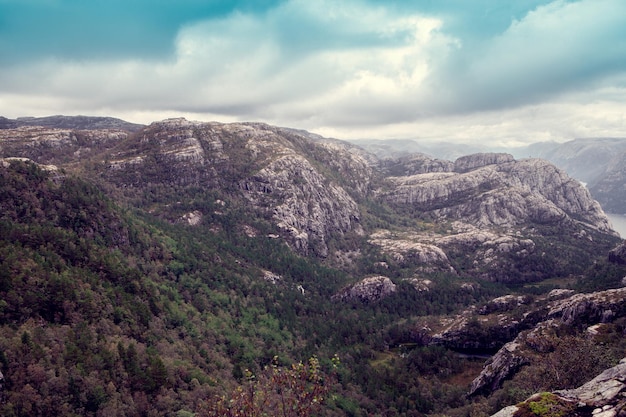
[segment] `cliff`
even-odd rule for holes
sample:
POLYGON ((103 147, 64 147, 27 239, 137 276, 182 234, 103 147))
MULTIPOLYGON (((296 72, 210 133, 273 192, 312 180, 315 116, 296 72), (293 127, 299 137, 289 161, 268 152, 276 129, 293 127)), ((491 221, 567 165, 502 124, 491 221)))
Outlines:
POLYGON ((175 223, 193 213, 194 224, 209 223, 220 213, 245 212, 242 228, 257 227, 244 219, 270 221, 273 230, 299 254, 315 256, 349 268, 360 255, 364 240, 377 247, 384 256, 390 256, 392 266, 427 273, 442 271, 493 281, 524 281, 541 279, 547 273, 526 267, 545 255, 545 229, 558 229, 566 238, 560 245, 571 242, 574 259, 599 244, 615 235, 605 215, 583 186, 546 161, 534 159, 517 161, 509 154, 475 154, 462 157, 453 162, 433 159, 420 155, 381 161, 354 145, 301 131, 255 123, 207 123, 170 118, 132 132, 125 130, 78 130, 41 126, 29 126, 0 130, 0 155, 26 157, 38 162, 82 172, 155 215, 175 223), (387 227, 376 227, 380 210, 391 210, 386 216, 387 227), (402 218, 412 219, 414 226, 395 231, 402 218), (593 242, 587 250, 574 242, 593 242), (198 189, 211 196, 198 197, 198 189))
POLYGON ((383 198, 390 203, 397 205, 408 205, 429 213, 441 220, 462 219, 478 227, 495 226, 509 227, 531 222, 542 224, 581 221, 601 231, 608 232, 612 229, 600 206, 582 185, 547 161, 536 159, 516 161, 508 154, 477 154, 460 158, 455 162, 453 171, 389 178, 392 189, 384 194, 383 198))

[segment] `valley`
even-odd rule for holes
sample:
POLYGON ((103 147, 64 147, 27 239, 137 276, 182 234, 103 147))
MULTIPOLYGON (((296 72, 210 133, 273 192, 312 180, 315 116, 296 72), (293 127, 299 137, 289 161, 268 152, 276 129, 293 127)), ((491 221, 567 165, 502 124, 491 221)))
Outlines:
POLYGON ((277 407, 279 395, 289 395, 295 407, 307 402, 306 393, 318 393, 310 415, 341 416, 487 416, 542 391, 575 389, 624 358, 626 322, 626 250, 599 203, 579 181, 545 159, 517 159, 509 153, 472 153, 448 160, 415 154, 385 159, 355 145, 302 131, 256 123, 205 123, 172 118, 141 127, 110 118, 0 119, 0 414, 8 416, 197 416, 228 415, 246 407, 277 407))

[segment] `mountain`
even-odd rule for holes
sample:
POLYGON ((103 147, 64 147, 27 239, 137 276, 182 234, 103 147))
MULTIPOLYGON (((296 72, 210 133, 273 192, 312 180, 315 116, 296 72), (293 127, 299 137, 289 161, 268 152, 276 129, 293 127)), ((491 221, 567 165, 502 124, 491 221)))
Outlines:
POLYGON ((614 155, 605 166, 604 174, 589 188, 596 199, 600 200, 607 212, 620 214, 624 214, 626 203, 626 151, 614 155))
POLYGON ((622 185, 626 180, 622 172, 626 150, 626 140, 622 138, 579 138, 562 143, 554 142, 537 142, 526 146, 494 149, 476 146, 447 143, 434 143, 415 140, 352 140, 351 142, 360 146, 392 165, 398 160, 422 156, 428 159, 437 158, 445 160, 449 159, 453 160, 468 154, 491 152, 508 152, 518 159, 533 158, 545 159, 566 172, 570 176, 584 183, 589 187, 593 197, 610 213, 622 213, 626 198, 622 185))
POLYGON ((587 184, 593 196, 608 213, 622 213, 624 204, 626 204, 626 194, 623 185, 626 181, 626 177, 624 174, 626 154, 626 140, 622 138, 588 138, 586 139, 577 139, 560 144, 554 143, 538 143, 518 151, 521 154, 526 154, 545 159, 550 161, 573 177, 587 184))
POLYGON ((37 126, 61 129, 91 130, 108 129, 123 130, 131 132, 137 131, 144 127, 144 125, 127 122, 120 119, 109 117, 79 116, 69 116, 55 115, 57 116, 37 117, 22 117, 15 119, 10 119, 0 116, 0 129, 12 129, 24 126, 37 126))
MULTIPOLYGON (((451 162, 422 155, 382 160, 355 145, 297 130, 258 123, 206 123, 168 118, 137 130, 23 126, 0 130, 0 335, 0 409, 3 415, 210 415, 217 401, 254 388, 254 381, 270 381, 273 369, 300 369, 298 363, 315 356, 334 393, 324 404, 323 416, 392 414, 463 413, 476 406, 494 411, 504 400, 489 405, 507 386, 483 399, 466 399, 471 383, 482 372, 482 363, 466 353, 492 353, 542 321, 551 289, 595 292, 621 286, 625 266, 609 262, 607 253, 619 243, 600 207, 580 183, 546 161, 492 153, 466 155, 451 162), (336 372, 330 360, 337 353, 342 363, 336 372)), ((624 300, 617 300, 607 321, 609 330, 617 332, 624 300)), ((619 341, 607 337, 592 342, 612 359, 619 341)), ((263 395, 280 395, 270 384, 263 395)))
POLYGON ((622 138, 585 138, 568 141, 560 144, 553 143, 540 143, 518 150, 519 154, 545 159, 551 162, 578 180, 592 186, 604 176, 607 166, 614 157, 626 151, 626 140, 622 138))
POLYGON ((438 141, 424 141, 416 139, 387 139, 383 140, 377 139, 353 139, 348 141, 358 146, 375 155, 381 159, 391 159, 400 158, 409 154, 424 154, 436 158, 453 160, 462 156, 475 153, 487 152, 488 150, 480 146, 438 141))

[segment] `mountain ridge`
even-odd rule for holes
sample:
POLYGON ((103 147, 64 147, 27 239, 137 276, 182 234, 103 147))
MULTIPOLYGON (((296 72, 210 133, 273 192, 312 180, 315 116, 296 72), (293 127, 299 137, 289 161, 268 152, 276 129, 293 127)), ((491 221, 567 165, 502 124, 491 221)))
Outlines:
POLYGON ((15 119, 10 119, 0 116, 0 129, 10 129, 25 126, 35 126, 48 127, 60 129, 67 129, 90 130, 109 129, 124 130, 132 132, 142 129, 144 125, 128 122, 119 118, 96 116, 72 116, 54 115, 56 116, 34 117, 19 117, 15 119))
MULTIPOLYGON (((459 359, 453 348, 486 346, 480 342, 490 334, 490 349, 498 349, 528 327, 519 318, 536 307, 530 300, 541 297, 555 287, 590 291, 622 286, 623 266, 609 263, 607 253, 619 242, 596 203, 579 183, 546 161, 516 160, 508 154, 474 154, 450 162, 421 156, 383 161, 350 144, 301 131, 256 123, 207 123, 168 118, 133 132, 111 129, 89 131, 28 126, 0 130, 2 202, 0 252, 0 329, 6 337, 0 341, 0 368, 5 382, 0 409, 7 415, 116 415, 206 413, 206 403, 246 381, 247 370, 259 373, 268 366, 285 366, 314 355, 324 358, 341 353, 343 382, 333 387, 337 392, 324 414, 335 416, 401 412, 412 416, 472 406, 464 396, 483 366, 471 358, 459 359), (492 301, 515 293, 513 301, 492 301), (435 399, 443 389, 448 399, 435 399)), ((617 329, 623 316, 618 309, 606 328, 617 329)))

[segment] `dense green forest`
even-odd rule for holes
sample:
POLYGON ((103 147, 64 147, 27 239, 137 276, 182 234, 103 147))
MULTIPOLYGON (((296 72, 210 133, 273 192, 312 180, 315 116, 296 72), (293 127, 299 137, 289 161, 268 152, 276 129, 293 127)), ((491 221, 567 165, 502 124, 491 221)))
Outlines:
MULTIPOLYGON (((230 399, 241 406, 288 392, 284 384, 297 384, 293 394, 315 392, 299 402, 316 401, 315 415, 356 416, 486 415, 539 389, 572 386, 623 356, 625 322, 615 321, 597 342, 584 339, 572 328, 548 355, 553 368, 527 369, 491 397, 466 397, 469 382, 479 373, 485 359, 422 343, 419 326, 507 293, 540 294, 553 288, 550 283, 510 287, 437 271, 428 277, 438 284, 428 291, 419 291, 402 279, 414 265, 396 263, 367 243, 362 261, 351 270, 339 270, 317 259, 295 255, 280 239, 270 238, 276 227, 262 217, 251 219, 243 204, 220 211, 219 196, 205 190, 184 190, 172 195, 172 190, 154 186, 138 198, 143 204, 125 204, 112 200, 102 185, 62 171, 45 171, 33 163, 14 161, 0 169, 0 369, 3 376, 0 403, 1 416, 181 416, 228 415, 219 402, 230 399), (395 294, 377 303, 335 302, 330 297, 358 276, 377 272, 373 265, 381 259, 387 261, 387 273, 400 288, 395 294), (197 227, 172 222, 179 214, 200 208, 211 214, 197 227), (157 216, 150 214, 150 204, 165 204, 183 192, 191 196, 157 216), (585 364, 585 372, 563 378, 568 364, 562 358, 585 364), (241 231, 243 217, 255 233, 241 231), (244 396, 246 389, 258 393, 255 401, 244 396), (476 283, 469 292, 460 284, 476 283), (268 270, 278 279, 266 280, 268 270)), ((574 254, 571 262, 546 242, 541 268, 556 278, 569 278, 570 285, 589 290, 616 287, 625 270, 600 260, 588 271, 574 254)), ((402 224, 381 207, 372 207, 366 221, 402 224)), ((510 267, 524 274, 524 266, 512 263, 510 267)), ((476 335, 489 330, 476 323, 476 335)))

